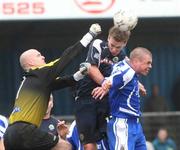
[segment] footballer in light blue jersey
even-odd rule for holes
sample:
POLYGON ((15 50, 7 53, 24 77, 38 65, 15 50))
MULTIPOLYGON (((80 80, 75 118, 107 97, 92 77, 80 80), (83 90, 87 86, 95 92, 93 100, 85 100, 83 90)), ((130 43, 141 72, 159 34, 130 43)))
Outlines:
POLYGON ((130 57, 129 61, 125 60, 121 61, 114 65, 111 75, 103 82, 102 87, 98 87, 92 92, 93 96, 97 98, 99 96, 102 98, 109 90, 109 94, 110 112, 112 116, 108 123, 107 128, 108 141, 110 150, 147 150, 146 145, 146 141, 141 125, 139 121, 139 117, 141 116, 140 105, 139 84, 138 77, 141 73, 141 75, 147 75, 152 67, 152 55, 150 51, 142 47, 137 47, 130 53, 130 57))
POLYGON ((110 101, 111 113, 112 116, 125 118, 134 117, 138 117, 141 115, 140 108, 140 103, 139 96, 140 98, 139 91, 138 80, 138 76, 135 72, 124 59, 123 61, 121 61, 113 67, 113 70, 111 75, 109 78, 112 82, 113 83, 109 92, 110 101))
MULTIPOLYGON (((72 147, 72 150, 84 150, 82 145, 80 141, 78 131, 76 125, 76 121, 73 121, 69 129, 69 134, 67 136, 67 140, 71 143, 72 147)), ((103 139, 97 142, 97 150, 109 150, 108 145, 107 139, 103 139)))

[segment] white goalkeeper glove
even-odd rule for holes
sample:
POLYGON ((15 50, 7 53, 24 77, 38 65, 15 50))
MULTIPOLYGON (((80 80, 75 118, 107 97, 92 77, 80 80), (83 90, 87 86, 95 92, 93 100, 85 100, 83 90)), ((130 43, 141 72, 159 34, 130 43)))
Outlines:
POLYGON ((101 26, 97 23, 93 24, 92 24, 89 30, 89 33, 94 37, 95 37, 101 33, 101 26))
POLYGON ((97 35, 101 33, 101 26, 99 24, 95 23, 94 25, 93 23, 89 29, 89 32, 85 35, 83 37, 80 41, 80 42, 84 47, 88 47, 87 46, 97 35))
POLYGON ((80 66, 79 71, 76 72, 73 76, 74 80, 78 81, 84 78, 84 76, 88 74, 89 69, 91 65, 92 64, 88 63, 84 62, 85 63, 81 63, 80 66))

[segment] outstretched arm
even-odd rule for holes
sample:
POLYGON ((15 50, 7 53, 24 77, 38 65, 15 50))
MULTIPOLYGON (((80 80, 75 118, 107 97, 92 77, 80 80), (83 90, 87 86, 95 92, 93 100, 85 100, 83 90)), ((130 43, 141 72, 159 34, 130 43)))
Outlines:
POLYGON ((83 78, 84 78, 84 77, 89 71, 89 69, 91 65, 88 63, 81 63, 80 66, 79 70, 72 75, 60 77, 56 78, 52 83, 50 87, 53 89, 51 90, 56 90, 64 88, 69 87, 75 86, 76 83, 83 78))
POLYGON ((90 28, 88 33, 86 35, 85 34, 81 40, 72 46, 68 48, 65 50, 60 58, 55 64, 57 66, 54 71, 56 72, 56 75, 59 75, 72 60, 75 56, 79 54, 82 50, 86 48, 87 46, 94 38, 95 37, 99 34, 100 34, 101 30, 101 28, 99 24, 92 24, 90 28))
POLYGON ((45 81, 48 85, 52 83, 56 78, 60 76, 60 75, 64 70, 67 65, 71 62, 72 62, 72 59, 77 55, 84 49, 85 49, 90 42, 101 32, 101 28, 99 24, 92 24, 90 28, 88 33, 85 35, 84 35, 82 39, 73 45, 67 48, 63 53, 60 58, 53 61, 40 67, 36 68, 39 73, 40 74, 45 77, 43 78, 46 79, 46 81, 45 81), (48 78, 49 81, 47 81, 48 78))

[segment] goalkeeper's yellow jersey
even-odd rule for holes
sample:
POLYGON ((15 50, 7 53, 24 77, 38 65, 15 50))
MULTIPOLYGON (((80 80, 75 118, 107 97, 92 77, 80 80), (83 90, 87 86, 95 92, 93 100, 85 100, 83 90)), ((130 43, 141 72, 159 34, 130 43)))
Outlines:
MULTIPOLYGON (((15 122, 22 121, 30 123, 35 125, 39 127, 44 116, 46 112, 49 99, 51 92, 60 88, 62 88, 61 86, 62 82, 60 82, 59 77, 60 73, 64 70, 65 66, 71 61, 74 56, 78 54, 84 47, 79 42, 74 45, 66 50, 65 51, 60 59, 58 59, 41 67, 37 68, 33 68, 28 72, 26 72, 24 79, 21 84, 17 93, 17 94, 14 107, 9 119, 9 123, 12 124, 15 122)), ((74 81, 72 77, 71 76, 70 81, 74 81)), ((70 82, 66 83, 69 84, 70 82)))
POLYGON ((31 74, 27 72, 26 76, 22 82, 22 88, 20 85, 20 93, 17 93, 17 97, 13 111, 9 119, 10 123, 11 124, 18 121, 23 121, 28 122, 37 126, 39 126, 47 110, 49 98, 49 93, 51 93, 51 90, 56 90, 67 87, 71 86, 75 86, 76 82, 71 74, 71 76, 57 77, 50 85, 50 87, 47 86, 47 81, 43 81, 38 79, 38 76, 30 77, 32 74, 32 72, 37 72, 35 71, 31 71, 31 74))
POLYGON ((41 121, 44 116, 46 112, 49 98, 51 91, 51 83, 55 80, 57 75, 59 75, 53 70, 58 66, 55 64, 58 64, 58 60, 39 68, 34 68, 29 71, 30 72, 25 73, 24 79, 21 84, 17 93, 16 99, 13 111, 12 112, 9 119, 10 124, 11 124, 18 121, 23 121, 34 124, 34 125, 39 126, 41 122, 41 121))

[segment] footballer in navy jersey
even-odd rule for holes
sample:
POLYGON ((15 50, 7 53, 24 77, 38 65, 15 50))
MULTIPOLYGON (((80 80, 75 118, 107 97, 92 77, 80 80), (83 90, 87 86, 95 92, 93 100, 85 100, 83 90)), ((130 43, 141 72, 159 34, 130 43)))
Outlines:
MULTIPOLYGON (((119 62, 119 61, 124 59, 126 56, 126 51, 124 47, 116 56, 113 56, 109 50, 108 45, 108 43, 99 39, 95 40, 94 41, 90 46, 90 48, 88 52, 86 62, 92 63, 90 64, 93 65, 99 66, 98 67, 100 71, 103 75, 105 77, 110 76, 112 69, 112 64, 119 62), (100 49, 100 51, 97 50, 100 49)), ((92 79, 88 76, 87 75, 84 79, 78 82, 78 88, 77 95, 78 97, 91 96, 91 93, 94 88, 97 87, 98 84, 92 79)))
POLYGON ((110 77, 107 77, 100 88, 97 88, 93 91, 94 97, 100 96, 109 91, 110 115, 111 113, 112 117, 108 123, 107 127, 108 141, 110 150, 118 150, 122 149, 129 150, 146 150, 146 142, 141 125, 139 121, 139 117, 141 116, 140 105, 139 85, 138 80, 139 75, 147 75, 152 67, 152 55, 150 51, 142 47, 138 47, 133 50, 130 54, 130 61, 125 60, 121 61, 113 66, 113 69, 110 77))
POLYGON ((126 45, 130 35, 130 31, 120 31, 117 27, 113 27, 109 30, 108 41, 106 42, 99 39, 94 40, 89 47, 89 50, 87 55, 86 62, 91 64, 88 75, 78 83, 76 94, 75 103, 75 114, 77 126, 81 143, 83 144, 85 149, 92 149, 92 150, 96 149, 96 142, 100 140, 106 136, 106 119, 109 115, 109 107, 108 103, 107 96, 100 101, 96 101, 91 95, 92 90, 96 87, 101 84, 105 76, 109 76, 111 72, 112 68, 112 64, 116 63, 120 60, 124 59, 126 55, 123 50, 126 45))
MULTIPOLYGON (((51 111, 54 105, 54 99, 52 94, 51 93, 50 98, 48 103, 48 107, 45 115, 41 123, 40 128, 41 130, 49 133, 53 135, 59 136, 63 139, 65 139, 68 132, 68 128, 66 124, 65 125, 65 121, 61 121, 57 119, 51 115, 51 111)), ((59 88, 63 88, 71 86, 75 84, 76 83, 74 79, 70 76, 69 76, 59 79, 59 88)))
POLYGON ((50 118, 44 119, 43 118, 41 125, 40 124, 40 129, 42 129, 44 131, 52 134, 58 136, 57 128, 58 122, 58 120, 52 116, 48 117, 50 118))

